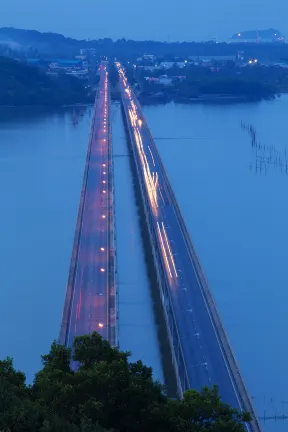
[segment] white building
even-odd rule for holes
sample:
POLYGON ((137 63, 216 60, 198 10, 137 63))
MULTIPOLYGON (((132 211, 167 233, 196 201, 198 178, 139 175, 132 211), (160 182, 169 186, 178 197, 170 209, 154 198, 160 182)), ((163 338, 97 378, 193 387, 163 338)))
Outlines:
POLYGON ((184 68, 186 66, 187 62, 173 62, 168 61, 164 62, 161 62, 159 66, 160 68, 169 69, 175 66, 175 65, 180 68, 184 68))

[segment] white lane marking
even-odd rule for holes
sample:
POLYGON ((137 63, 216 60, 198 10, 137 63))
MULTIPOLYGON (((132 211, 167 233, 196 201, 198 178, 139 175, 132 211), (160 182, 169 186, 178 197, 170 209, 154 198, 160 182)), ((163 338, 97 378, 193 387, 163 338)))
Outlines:
POLYGON ((172 206, 176 219, 177 223, 179 227, 189 257, 193 267, 194 273, 196 277, 198 284, 200 288, 201 294, 212 325, 220 351, 230 379, 234 392, 240 408, 243 412, 243 407, 237 393, 233 378, 229 367, 223 351, 222 345, 219 339, 218 332, 217 332, 208 306, 207 301, 204 295, 202 285, 198 276, 197 271, 196 273, 194 262, 190 254, 188 246, 185 239, 184 234, 179 223, 176 211, 173 205, 172 206))
MULTIPOLYGON (((243 407, 240 400, 239 401, 238 393, 236 390, 233 377, 232 378, 231 372, 224 354, 222 346, 219 339, 218 332, 217 332, 208 306, 207 301, 204 295, 202 285, 196 272, 194 262, 190 254, 189 249, 184 236, 182 229, 178 220, 178 216, 175 208, 170 198, 170 194, 166 193, 172 208, 184 242, 189 257, 193 267, 194 273, 196 277, 198 284, 200 288, 201 294, 210 319, 211 324, 214 331, 219 348, 225 365, 235 394, 238 403, 241 410, 243 411, 243 407)), ((162 164, 159 163, 159 158, 156 150, 155 155, 156 159, 158 159, 158 164, 161 170, 162 178, 165 183, 165 178, 162 172, 162 164)), ((249 429, 246 423, 245 424, 248 431, 249 429)))

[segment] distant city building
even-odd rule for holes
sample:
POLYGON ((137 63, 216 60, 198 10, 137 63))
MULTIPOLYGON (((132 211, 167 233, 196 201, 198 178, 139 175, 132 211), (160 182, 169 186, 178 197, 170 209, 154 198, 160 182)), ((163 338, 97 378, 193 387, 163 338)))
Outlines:
POLYGON ((162 75, 157 78, 155 77, 145 77, 143 78, 151 84, 158 84, 166 86, 170 86, 180 81, 180 82, 185 80, 186 78, 186 76, 172 76, 162 75))
POLYGON ((88 79, 89 75, 88 74, 88 69, 84 70, 75 70, 69 71, 65 74, 70 75, 71 75, 77 78, 86 79, 88 79))
POLYGON ((144 65, 146 66, 142 66, 143 70, 152 71, 154 71, 160 68, 157 66, 152 66, 144 65))
POLYGON ((97 51, 97 49, 95 48, 83 48, 85 49, 80 49, 80 55, 83 56, 92 55, 92 56, 96 55, 97 51))
POLYGON ((283 36, 280 31, 272 28, 265 30, 254 30, 239 32, 233 35, 230 41, 233 42, 268 42, 285 42, 285 40, 283 36))
POLYGON ((154 62, 155 62, 156 58, 156 56, 154 55, 148 54, 144 54, 142 58, 144 59, 142 60, 148 60, 154 62))
POLYGON ((49 65, 50 69, 61 69, 66 70, 78 68, 82 68, 82 63, 84 63, 80 60, 74 59, 75 60, 57 59, 51 59, 50 61, 48 60, 50 64, 49 65))
POLYGON ((50 59, 50 61, 48 64, 48 72, 51 73, 62 73, 64 72, 65 74, 72 75, 79 78, 84 78, 88 77, 88 62, 85 60, 81 60, 73 59, 75 60, 57 59, 50 59))
POLYGON ((209 56, 189 56, 188 58, 189 62, 198 63, 210 63, 213 61, 224 63, 228 61, 235 61, 235 56, 216 55, 216 56, 211 55, 209 56))
POLYGON ((186 66, 187 62, 173 62, 165 61, 167 62, 162 62, 160 63, 159 68, 169 69, 175 66, 180 68, 184 68, 186 66))
POLYGON ((141 65, 145 67, 148 66, 155 66, 156 56, 151 54, 145 54, 141 57, 137 58, 136 62, 141 65))

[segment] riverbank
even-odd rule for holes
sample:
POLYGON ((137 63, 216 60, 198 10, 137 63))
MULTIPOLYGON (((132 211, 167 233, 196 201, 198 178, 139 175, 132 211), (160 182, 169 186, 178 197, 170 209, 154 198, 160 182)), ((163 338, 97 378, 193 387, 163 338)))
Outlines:
MULTIPOLYGON (((222 104, 247 103, 251 102, 252 103, 260 101, 264 99, 251 99, 244 95, 235 96, 231 95, 216 94, 210 95, 202 95, 198 97, 169 97, 156 95, 148 95, 150 96, 140 94, 138 97, 141 104, 146 105, 157 105, 166 104, 172 102, 182 104, 193 104, 197 103, 222 104)), ((266 100, 272 100, 276 98, 281 96, 281 94, 277 94, 265 99, 266 100)))

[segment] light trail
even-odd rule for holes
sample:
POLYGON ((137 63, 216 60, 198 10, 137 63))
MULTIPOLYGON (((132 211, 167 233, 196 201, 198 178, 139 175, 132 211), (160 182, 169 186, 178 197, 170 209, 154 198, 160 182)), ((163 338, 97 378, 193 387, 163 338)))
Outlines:
POLYGON ((162 226, 166 242, 170 257, 174 270, 176 278, 178 277, 178 275, 177 273, 174 259, 170 246, 167 234, 166 233, 165 227, 163 222, 162 221, 162 226))
POLYGON ((162 255, 164 259, 165 265, 171 278, 172 278, 172 275, 168 259, 166 251, 163 240, 160 227, 158 221, 157 223, 158 237, 159 237, 162 253, 162 255))

